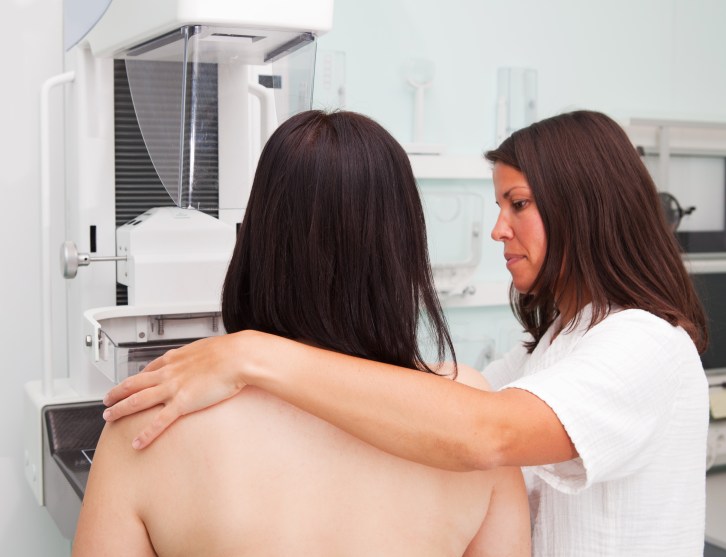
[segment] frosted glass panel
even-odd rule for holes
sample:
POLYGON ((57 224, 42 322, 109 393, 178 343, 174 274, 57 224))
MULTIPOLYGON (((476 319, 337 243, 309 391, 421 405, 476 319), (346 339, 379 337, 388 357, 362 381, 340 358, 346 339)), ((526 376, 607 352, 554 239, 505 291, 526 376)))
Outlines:
POLYGON ((162 183, 176 205, 180 207, 210 210, 219 208, 202 206, 203 200, 210 198, 209 191, 218 191, 217 152, 211 152, 206 146, 218 144, 218 82, 226 84, 238 95, 237 99, 225 97, 226 114, 243 114, 242 107, 247 107, 244 74, 253 75, 256 94, 273 100, 258 111, 254 122, 241 118, 237 125, 242 131, 241 137, 249 143, 254 131, 264 126, 267 133, 290 116, 311 107, 316 44, 312 34, 259 30, 247 32, 202 26, 189 26, 133 48, 125 54, 126 67, 135 113, 147 150, 162 183))

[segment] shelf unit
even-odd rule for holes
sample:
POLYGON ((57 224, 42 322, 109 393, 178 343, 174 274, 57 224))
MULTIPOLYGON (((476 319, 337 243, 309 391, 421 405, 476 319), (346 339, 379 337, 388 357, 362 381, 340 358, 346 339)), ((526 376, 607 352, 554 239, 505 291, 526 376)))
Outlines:
POLYGON ((438 179, 461 180, 490 180, 492 176, 490 163, 484 159, 482 155, 409 155, 414 175, 417 179, 438 179))
POLYGON ((443 297, 441 301, 443 308, 450 308, 479 307, 509 306, 509 281, 502 281, 500 282, 485 282, 473 283, 470 288, 471 290, 464 294, 454 295, 443 297))

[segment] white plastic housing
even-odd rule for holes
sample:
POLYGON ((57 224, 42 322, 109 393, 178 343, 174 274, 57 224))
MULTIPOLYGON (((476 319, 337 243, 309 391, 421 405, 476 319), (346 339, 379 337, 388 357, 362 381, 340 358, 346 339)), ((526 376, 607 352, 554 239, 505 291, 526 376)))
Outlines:
POLYGON ((117 255, 128 257, 117 265, 117 281, 128 286, 128 303, 135 306, 156 305, 219 304, 221 289, 235 242, 235 228, 199 211, 172 207, 151 209, 117 229, 117 255))
POLYGON ((173 307, 157 306, 115 306, 88 310, 84 314, 87 341, 88 358, 110 381, 117 383, 141 371, 151 361, 172 348, 176 348, 196 339, 219 335, 224 333, 218 301, 212 304, 177 305, 173 307))
POLYGON ((115 57, 130 47, 158 37, 186 25, 209 25, 214 26, 308 32, 318 35, 328 31, 332 27, 333 9, 333 0, 267 0, 261 1, 199 0, 113 0, 101 19, 88 34, 86 39, 96 57, 115 57))

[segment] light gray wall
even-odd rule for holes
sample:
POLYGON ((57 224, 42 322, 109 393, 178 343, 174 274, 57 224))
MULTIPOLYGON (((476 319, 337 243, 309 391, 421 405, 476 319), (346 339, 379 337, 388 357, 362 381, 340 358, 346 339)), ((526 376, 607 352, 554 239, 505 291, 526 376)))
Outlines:
POLYGON ((0 224, 4 263, 0 278, 0 372, 3 378, 0 393, 0 554, 33 557, 60 557, 69 555, 70 543, 62 537, 45 510, 37 506, 24 477, 23 468, 22 408, 24 383, 40 377, 40 335, 39 192, 39 133, 39 94, 41 83, 49 77, 62 71, 62 17, 61 0, 6 0, 0 3, 0 20, 4 22, 3 40, 4 48, 0 94, 0 119, 2 126, 0 137, 0 189, 4 211, 0 224))
MULTIPOLYGON (((598 109, 617 117, 652 116, 726 121, 726 3, 721 0, 506 0, 336 0, 335 29, 320 40, 320 48, 346 52, 348 107, 375 117, 403 143, 411 140, 412 95, 400 72, 408 57, 431 58, 437 66, 435 83, 427 93, 427 140, 446 144, 449 153, 477 154, 494 145, 496 69, 503 66, 526 66, 537 69, 540 118, 574 107, 598 109)), ((3 86, 0 90, 2 133, 0 137, 0 189, 5 209, 0 224, 5 268, 0 275, 0 371, 3 375, 0 403, 0 554, 47 557, 68 555, 68 547, 43 509, 36 507, 22 473, 22 384, 41 375, 39 341, 40 323, 38 157, 38 93, 42 80, 62 71, 61 0, 5 0, 0 3, 0 20, 4 22, 3 86)), ((472 309, 449 312, 455 327, 498 335, 492 324, 506 318, 506 311, 472 309)), ((489 272, 493 278, 507 278, 503 266, 489 272)), ((491 196, 490 185, 482 184, 485 194, 491 196)))

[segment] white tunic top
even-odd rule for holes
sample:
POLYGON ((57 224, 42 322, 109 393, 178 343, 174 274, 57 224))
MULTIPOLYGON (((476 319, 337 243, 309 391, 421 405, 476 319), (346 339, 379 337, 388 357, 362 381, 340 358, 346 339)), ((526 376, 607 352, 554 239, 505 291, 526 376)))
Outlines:
POLYGON ((483 370, 493 388, 520 388, 532 393, 552 407, 576 447, 579 458, 557 464, 524 468, 529 493, 533 533, 533 555, 543 557, 650 557, 694 557, 703 555, 705 515, 705 471, 708 418, 708 385, 697 350, 684 330, 642 310, 625 310, 613 313, 587 332, 591 313, 587 307, 576 330, 561 332, 552 343, 553 325, 530 356, 520 346, 483 370))

